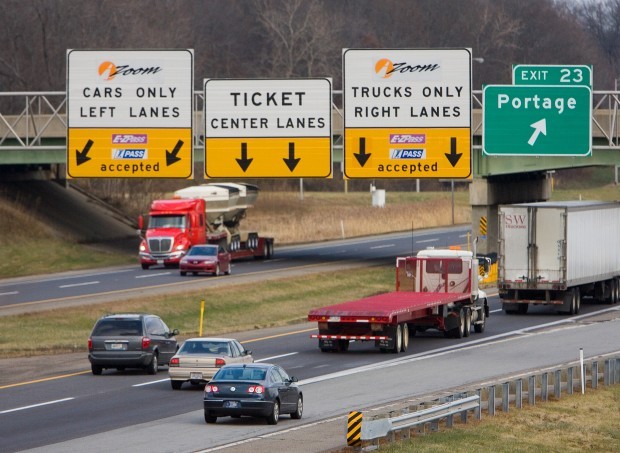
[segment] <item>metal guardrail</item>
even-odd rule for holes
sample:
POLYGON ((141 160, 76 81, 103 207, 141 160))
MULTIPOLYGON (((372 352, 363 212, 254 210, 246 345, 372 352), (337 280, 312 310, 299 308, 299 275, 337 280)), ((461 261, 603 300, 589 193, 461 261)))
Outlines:
POLYGON ((564 365, 540 370, 536 372, 513 376, 464 390, 450 392, 445 396, 431 400, 409 401, 407 406, 387 414, 373 416, 361 414, 361 430, 358 442, 354 444, 357 450, 374 449, 382 442, 392 442, 404 438, 438 431, 441 422, 445 420, 445 428, 453 427, 454 416, 460 416, 460 423, 468 423, 468 414, 471 410, 476 420, 482 419, 483 411, 489 416, 494 416, 499 408, 503 412, 509 412, 510 408, 521 409, 525 401, 530 406, 535 406, 536 402, 545 402, 552 399, 559 400, 563 394, 574 394, 576 388, 585 394, 586 388, 597 389, 601 383, 605 386, 620 384, 620 351, 583 361, 583 369, 580 361, 571 362, 564 365), (397 412, 401 414, 392 415, 397 412))
POLYGON ((378 419, 362 423, 361 436, 361 440, 370 440, 385 436, 393 432, 404 429, 408 429, 428 423, 438 421, 444 418, 451 419, 454 415, 461 414, 466 418, 467 411, 477 409, 479 418, 480 398, 479 394, 467 397, 458 399, 426 409, 397 416, 393 418, 378 419))

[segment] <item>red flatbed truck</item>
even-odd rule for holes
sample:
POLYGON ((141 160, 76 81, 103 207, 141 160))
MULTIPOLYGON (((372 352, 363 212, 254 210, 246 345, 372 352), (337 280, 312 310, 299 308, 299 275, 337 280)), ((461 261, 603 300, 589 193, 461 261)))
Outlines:
POLYGON ((318 323, 318 333, 310 336, 318 341, 321 352, 337 351, 341 352, 348 351, 350 341, 371 341, 383 352, 399 353, 407 350, 410 336, 431 329, 443 331, 445 335, 458 338, 469 336, 472 326, 477 333, 483 332, 489 312, 486 294, 478 288, 479 266, 474 254, 470 251, 429 249, 419 252, 416 257, 396 258, 396 291, 377 295, 311 310, 308 315, 309 321, 318 323))

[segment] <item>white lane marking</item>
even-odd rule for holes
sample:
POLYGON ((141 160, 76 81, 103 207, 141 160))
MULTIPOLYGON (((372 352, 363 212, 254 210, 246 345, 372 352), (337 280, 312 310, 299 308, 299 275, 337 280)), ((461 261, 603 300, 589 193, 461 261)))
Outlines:
POLYGON ((171 380, 168 378, 164 379, 162 379, 154 381, 144 382, 146 383, 135 384, 131 386, 133 387, 139 387, 153 384, 158 383, 165 382, 171 380))
POLYGON ((298 354, 298 352, 291 352, 293 353, 289 353, 276 356, 269 357, 257 360, 255 360, 255 362, 259 362, 268 361, 279 358, 290 356, 298 354))
POLYGON ((66 288, 82 286, 86 286, 91 285, 100 284, 100 281, 93 281, 89 282, 85 282, 73 284, 61 285, 60 284, 59 288, 66 288))
POLYGON ((497 309, 489 311, 489 313, 495 313, 500 312, 502 311, 501 307, 500 309, 497 309))
POLYGON ((79 273, 79 271, 73 272, 67 272, 72 275, 49 277, 51 278, 41 278, 35 277, 34 279, 28 278, 22 278, 8 279, 12 281, 0 283, 0 287, 4 287, 9 285, 22 284, 24 285, 29 284, 36 284, 81 278, 90 278, 104 275, 108 275, 122 273, 127 273, 136 272, 136 266, 132 266, 126 269, 97 272, 79 273))
POLYGON ((340 254, 348 253, 348 250, 338 250, 336 251, 331 251, 324 253, 319 253, 319 256, 330 256, 340 254))
POLYGON ((162 273, 143 275, 139 275, 135 276, 136 279, 143 278, 148 278, 160 276, 169 275, 172 273, 170 272, 162 272, 162 273))
POLYGON ((51 401, 46 402, 32 405, 21 407, 16 408, 2 411, 0 411, 0 414, 4 414, 22 410, 34 408, 57 403, 68 401, 75 399, 74 397, 70 397, 68 398, 67 398, 51 401))
POLYGON ((370 249, 378 249, 394 247, 397 245, 393 244, 387 244, 385 245, 371 246, 370 249))
POLYGON ((19 294, 19 292, 17 291, 12 291, 10 292, 0 293, 0 296, 11 295, 19 294))
POLYGON ((440 240, 436 238, 435 238, 433 239, 421 240, 414 242, 417 244, 423 243, 436 242, 440 240))

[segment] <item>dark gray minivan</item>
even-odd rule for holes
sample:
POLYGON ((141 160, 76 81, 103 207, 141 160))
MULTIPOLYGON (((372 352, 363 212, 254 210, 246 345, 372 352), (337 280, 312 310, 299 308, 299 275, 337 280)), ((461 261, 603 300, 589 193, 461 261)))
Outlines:
POLYGON ((145 368, 149 374, 157 374, 159 364, 168 364, 179 348, 175 336, 180 332, 176 329, 171 331, 159 316, 148 314, 112 314, 104 316, 97 321, 88 340, 89 358, 93 375, 101 375, 104 368, 115 368, 120 371, 129 368, 145 368))

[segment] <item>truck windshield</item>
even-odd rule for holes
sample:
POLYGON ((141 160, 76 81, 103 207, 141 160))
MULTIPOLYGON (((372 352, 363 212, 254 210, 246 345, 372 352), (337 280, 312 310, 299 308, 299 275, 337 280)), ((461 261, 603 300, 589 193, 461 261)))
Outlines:
POLYGON ((149 222, 149 228, 185 228, 186 224, 186 220, 185 216, 181 215, 170 215, 166 216, 154 216, 150 217, 149 222))

